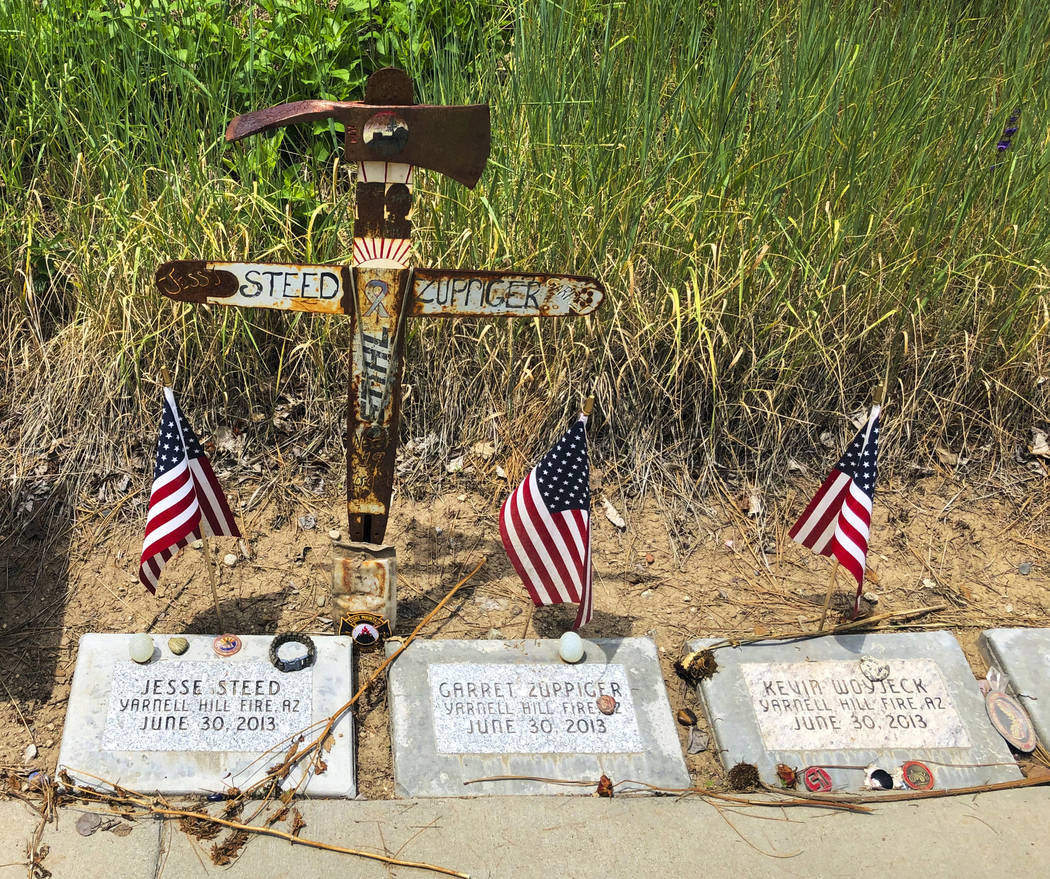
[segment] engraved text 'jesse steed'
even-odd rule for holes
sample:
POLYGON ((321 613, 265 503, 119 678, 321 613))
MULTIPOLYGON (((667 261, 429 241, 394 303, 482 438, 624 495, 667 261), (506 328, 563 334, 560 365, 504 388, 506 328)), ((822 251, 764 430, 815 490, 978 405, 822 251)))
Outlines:
MULTIPOLYGON (((353 313, 347 302, 348 291, 354 289, 353 276, 365 279, 365 290, 374 285, 378 293, 382 289, 372 277, 378 272, 343 266, 197 261, 183 260, 164 263, 156 273, 157 288, 166 296, 177 301, 335 314, 353 313)), ((470 316, 509 317, 587 315, 595 311, 604 297, 604 287, 592 278, 571 275, 527 274, 462 270, 410 269, 401 271, 410 275, 409 295, 404 305, 408 316, 470 316)), ((368 305, 365 312, 383 309, 381 292, 368 305)))

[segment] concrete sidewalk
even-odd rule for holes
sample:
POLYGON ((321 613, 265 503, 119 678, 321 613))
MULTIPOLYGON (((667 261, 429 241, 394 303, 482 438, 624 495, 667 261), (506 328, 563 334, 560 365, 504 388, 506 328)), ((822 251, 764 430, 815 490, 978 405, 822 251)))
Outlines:
MULTIPOLYGON (((876 806, 873 815, 857 815, 804 808, 716 808, 698 799, 644 798, 524 797, 383 801, 307 801, 298 805, 307 822, 301 836, 338 845, 383 852, 464 872, 477 879, 529 879, 661 876, 852 877, 890 871, 926 877, 1036 877, 1050 874, 1050 789, 1030 788, 990 794, 876 806)), ((355 877, 382 879, 440 875, 406 867, 391 868, 353 856, 320 851, 270 838, 254 838, 231 867, 213 867, 208 855, 212 842, 197 843, 170 823, 143 819, 123 839, 103 830, 85 838, 76 833, 77 810, 65 808, 41 840, 50 849, 41 864, 57 879, 153 879, 224 874, 232 879, 355 877)), ((27 876, 25 845, 37 823, 24 803, 0 801, 0 879, 27 876)))

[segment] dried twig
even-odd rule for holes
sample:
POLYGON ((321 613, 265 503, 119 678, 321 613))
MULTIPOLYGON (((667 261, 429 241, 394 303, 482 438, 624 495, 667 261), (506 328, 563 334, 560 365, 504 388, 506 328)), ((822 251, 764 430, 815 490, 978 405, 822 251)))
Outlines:
POLYGON ((111 794, 91 788, 64 782, 74 795, 92 801, 123 805, 145 810, 152 814, 168 818, 176 818, 183 822, 218 825, 244 833, 259 834, 284 839, 293 844, 357 856, 382 862, 394 866, 418 868, 465 879, 470 879, 468 874, 443 867, 423 862, 408 861, 376 853, 331 844, 301 837, 292 832, 278 830, 272 827, 247 824, 211 815, 205 812, 173 808, 152 800, 141 794, 124 788, 115 788, 116 792, 111 794))

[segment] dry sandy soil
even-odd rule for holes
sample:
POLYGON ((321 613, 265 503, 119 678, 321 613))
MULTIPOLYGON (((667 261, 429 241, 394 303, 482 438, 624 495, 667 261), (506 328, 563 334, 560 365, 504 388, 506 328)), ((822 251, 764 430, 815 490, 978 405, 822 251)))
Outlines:
MULTIPOLYGON (((627 497, 607 487, 596 494, 594 514, 595 615, 584 636, 648 636, 659 646, 671 708, 700 710, 697 699, 672 671, 688 640, 697 636, 749 637, 813 627, 819 618, 830 564, 787 540, 786 530, 818 482, 817 474, 792 475, 777 491, 754 497, 746 485, 730 486, 688 513, 674 512, 657 497, 627 497), (616 528, 603 513, 603 495, 623 514, 627 528, 616 528)), ((86 632, 214 633, 218 630, 200 550, 185 549, 168 565, 156 598, 146 594, 136 578, 143 524, 111 504, 110 518, 81 512, 74 528, 43 508, 16 533, 0 536, 0 766, 20 767, 29 742, 40 749, 34 765, 54 768, 80 635, 86 632)), ((878 486, 874 526, 866 612, 879 614, 938 604, 945 608, 906 625, 910 629, 948 628, 957 634, 976 673, 984 673, 974 642, 984 626, 1050 626, 1050 502, 1045 471, 1015 466, 988 479, 963 481, 938 471, 878 486)), ((399 632, 410 632, 458 580, 483 556, 487 562, 421 634, 432 638, 490 638, 557 637, 572 623, 574 607, 533 608, 504 554, 497 531, 498 505, 510 487, 505 480, 476 473, 448 475, 436 497, 396 497, 387 539, 399 550, 399 632)), ((246 634, 288 631, 331 633, 330 530, 344 526, 341 498, 300 489, 260 503, 249 484, 230 491, 246 538, 215 540, 217 554, 236 553, 235 566, 220 566, 221 609, 228 630, 246 634)), ((385 691, 380 681, 358 709, 359 789, 368 798, 393 796, 385 691)), ((708 752, 686 758, 698 784, 718 783, 724 772, 708 752)), ((830 621, 841 622, 850 602, 850 589, 843 576, 830 621)), ((379 653, 357 654, 356 673, 362 680, 380 665, 379 653)))

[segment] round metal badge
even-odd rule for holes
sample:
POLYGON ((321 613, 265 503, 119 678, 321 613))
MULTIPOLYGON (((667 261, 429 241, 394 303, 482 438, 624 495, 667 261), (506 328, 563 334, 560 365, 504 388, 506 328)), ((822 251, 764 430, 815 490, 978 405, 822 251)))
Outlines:
POLYGON ((1037 744, 1037 737, 1026 712, 1017 700, 1002 691, 990 691, 985 698, 985 707, 992 724, 1008 743, 1021 752, 1028 753, 1033 752, 1037 744))
POLYGON ((809 767, 804 770, 803 779, 806 789, 811 792, 830 792, 832 789, 832 784, 830 776, 826 770, 820 767, 809 767))
POLYGON ((923 791, 932 789, 934 785, 934 778, 930 769, 923 763, 916 761, 907 761, 902 766, 903 780, 906 786, 911 789, 923 791))
POLYGON ((242 641, 238 636, 230 634, 224 634, 215 638, 213 642, 213 651, 218 655, 224 657, 228 657, 237 653, 242 648, 242 641))

